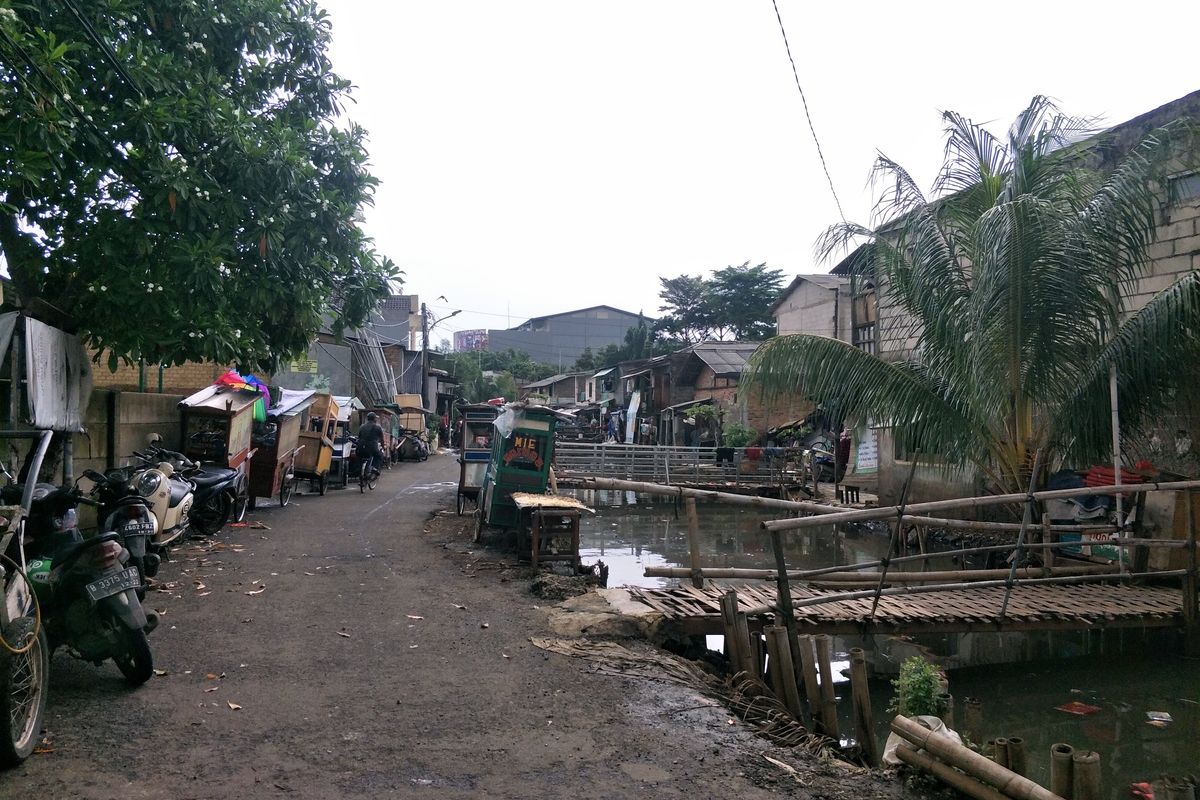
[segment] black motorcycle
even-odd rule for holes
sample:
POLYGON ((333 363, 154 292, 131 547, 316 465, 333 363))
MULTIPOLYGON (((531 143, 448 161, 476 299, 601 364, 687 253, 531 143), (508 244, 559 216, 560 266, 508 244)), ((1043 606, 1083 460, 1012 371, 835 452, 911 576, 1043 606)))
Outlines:
POLYGON ((114 470, 105 475, 92 470, 85 470, 83 476, 93 482, 92 496, 98 499, 98 519, 101 523, 101 530, 119 533, 123 545, 129 553, 129 562, 137 569, 139 577, 138 597, 144 600, 148 580, 156 575, 162 560, 166 557, 166 549, 154 543, 158 524, 148 501, 142 496, 130 488, 128 475, 123 470, 114 470))
POLYGON ((171 463, 181 477, 191 482, 194 488, 194 500, 190 515, 190 526, 201 535, 210 536, 216 533, 229 522, 240 522, 244 520, 249 500, 247 467, 254 450, 237 469, 198 464, 180 453, 153 446, 148 453, 134 453, 144 464, 153 464, 163 461, 171 463))
MULTIPOLYGON (((122 533, 107 529, 86 540, 77 527, 78 504, 100 505, 76 488, 39 484, 34 489, 30 513, 20 534, 13 538, 13 548, 23 548, 29 576, 34 587, 51 651, 64 644, 73 655, 98 665, 111 657, 130 684, 136 687, 152 677, 153 658, 146 634, 157 625, 157 614, 147 615, 138 596, 142 578, 137 567, 130 564, 130 552, 122 543, 122 533)), ((0 489, 0 497, 8 503, 23 490, 17 483, 0 489)))

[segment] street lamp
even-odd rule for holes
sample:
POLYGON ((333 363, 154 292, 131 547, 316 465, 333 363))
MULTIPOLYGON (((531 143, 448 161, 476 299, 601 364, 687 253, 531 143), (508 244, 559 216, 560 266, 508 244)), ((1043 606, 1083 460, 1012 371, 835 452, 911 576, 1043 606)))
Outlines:
MULTIPOLYGON (((455 310, 430 322, 430 316, 426 304, 422 302, 421 306, 422 320, 422 390, 423 407, 436 411, 436 397, 431 397, 429 377, 429 337, 431 332, 438 324, 459 314, 462 310, 455 310)), ((443 295, 440 299, 445 299, 443 295)))

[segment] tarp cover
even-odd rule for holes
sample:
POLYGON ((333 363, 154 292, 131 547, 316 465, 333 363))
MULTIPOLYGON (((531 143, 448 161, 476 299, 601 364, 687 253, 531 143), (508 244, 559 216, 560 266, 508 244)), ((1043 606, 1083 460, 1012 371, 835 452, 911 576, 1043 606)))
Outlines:
MULTIPOLYGON (((30 318, 25 318, 26 381, 31 425, 37 429, 72 432, 84 432, 83 418, 92 387, 92 375, 89 361, 80 338, 30 318)), ((5 319, 0 321, 0 338, 6 331, 10 340, 13 323, 5 319)))

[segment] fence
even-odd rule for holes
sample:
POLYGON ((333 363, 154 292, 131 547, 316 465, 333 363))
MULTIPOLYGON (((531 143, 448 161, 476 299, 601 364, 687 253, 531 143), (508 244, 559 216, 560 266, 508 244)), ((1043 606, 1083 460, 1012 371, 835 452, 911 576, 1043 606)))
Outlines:
POLYGON ((679 446, 560 442, 555 445, 554 467, 559 478, 601 477, 675 485, 709 486, 734 484, 745 485, 804 485, 812 471, 803 450, 778 448, 751 450, 762 454, 757 458, 750 458, 742 448, 686 447, 679 446))

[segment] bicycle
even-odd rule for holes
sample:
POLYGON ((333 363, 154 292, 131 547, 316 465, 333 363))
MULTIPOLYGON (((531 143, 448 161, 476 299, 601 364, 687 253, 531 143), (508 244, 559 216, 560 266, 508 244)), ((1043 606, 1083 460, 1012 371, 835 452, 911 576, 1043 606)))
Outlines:
POLYGON ((377 485, 379 477, 379 470, 374 467, 379 455, 369 455, 364 460, 360 469, 359 483, 360 493, 365 493, 367 488, 374 491, 377 485))

